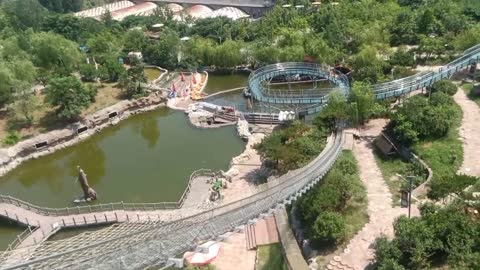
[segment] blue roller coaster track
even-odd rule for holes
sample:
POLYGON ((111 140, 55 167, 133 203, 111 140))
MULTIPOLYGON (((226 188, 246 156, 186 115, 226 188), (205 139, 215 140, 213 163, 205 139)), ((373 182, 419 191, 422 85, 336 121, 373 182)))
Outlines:
MULTIPOLYGON (((350 87, 349 82, 346 76, 327 66, 309 63, 281 63, 265 66, 252 72, 249 78, 249 88, 254 99, 265 104, 286 105, 308 105, 302 110, 307 114, 312 114, 320 111, 324 105, 328 102, 329 94, 314 89, 305 91, 293 92, 295 91, 271 91, 268 86, 269 81, 273 78, 283 76, 286 78, 290 78, 299 74, 314 77, 319 77, 328 79, 337 88, 334 88, 347 96, 350 91, 350 87)), ((383 99, 401 96, 420 89, 430 86, 437 81, 450 78, 454 74, 472 64, 477 63, 480 58, 480 45, 477 45, 465 51, 460 57, 444 66, 435 72, 424 72, 400 79, 374 85, 373 90, 376 99, 383 99)))

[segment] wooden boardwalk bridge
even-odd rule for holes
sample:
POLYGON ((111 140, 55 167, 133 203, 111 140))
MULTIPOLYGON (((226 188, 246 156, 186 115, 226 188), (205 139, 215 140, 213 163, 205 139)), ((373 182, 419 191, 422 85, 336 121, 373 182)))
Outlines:
POLYGON ((211 176, 211 170, 200 170, 192 174, 191 179, 184 195, 180 201, 176 203, 114 203, 103 205, 101 204, 58 209, 38 207, 9 196, 0 195, 0 216, 27 227, 27 229, 8 247, 9 251, 14 249, 19 251, 14 257, 23 256, 22 251, 27 251, 46 240, 61 229, 68 228, 74 228, 109 224, 125 222, 152 222, 173 221, 205 210, 204 202, 208 199, 210 185, 207 182, 211 176))

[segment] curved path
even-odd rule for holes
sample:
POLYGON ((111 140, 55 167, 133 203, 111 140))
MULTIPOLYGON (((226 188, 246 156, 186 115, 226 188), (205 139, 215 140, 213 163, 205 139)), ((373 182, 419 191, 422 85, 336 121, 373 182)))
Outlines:
MULTIPOLYGON (((353 153, 358 162, 360 177, 367 190, 369 222, 352 238, 346 248, 340 256, 336 256, 327 264, 327 269, 335 270, 346 269, 350 270, 357 269, 365 269, 371 262, 374 257, 374 249, 372 245, 377 237, 384 235, 390 238, 394 236, 393 225, 395 218, 408 213, 408 208, 392 207, 392 196, 377 164, 373 153, 374 147, 373 141, 381 132, 386 123, 386 120, 371 120, 365 127, 360 130, 360 139, 356 141, 353 147, 353 153)), ((412 204, 412 216, 419 215, 418 208, 412 204)))
POLYGON ((480 153, 480 107, 473 101, 469 99, 461 87, 454 96, 454 100, 459 104, 463 112, 463 116, 461 126, 459 131, 461 139, 463 143, 464 156, 463 163, 459 171, 461 173, 474 176, 480 176, 480 167, 479 163, 480 153))

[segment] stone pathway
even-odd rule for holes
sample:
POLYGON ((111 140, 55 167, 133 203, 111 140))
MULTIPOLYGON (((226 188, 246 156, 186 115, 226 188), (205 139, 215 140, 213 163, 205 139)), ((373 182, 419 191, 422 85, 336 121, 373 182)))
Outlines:
POLYGON ((474 176, 480 176, 480 168, 479 164, 480 150, 480 107, 473 101, 468 98, 464 91, 460 88, 454 96, 454 100, 462 107, 463 115, 460 131, 460 138, 463 143, 464 155, 463 163, 459 171, 461 173, 474 176))
POLYGON ((244 233, 234 233, 224 242, 220 242, 220 251, 219 255, 212 263, 220 270, 233 270, 237 269, 248 270, 254 270, 255 268, 256 250, 246 250, 246 238, 244 233))
MULTIPOLYGON (((327 269, 365 269, 371 262, 374 258, 374 253, 373 244, 376 238, 382 235, 393 238, 393 221, 399 216, 408 214, 407 208, 392 207, 392 196, 384 180, 380 170, 375 160, 373 152, 373 141, 380 133, 386 122, 385 120, 373 120, 360 130, 360 139, 354 143, 353 152, 358 162, 360 172, 360 176, 367 190, 369 222, 357 234, 349 243, 344 251, 340 256, 336 256, 327 264, 327 269)), ((412 204, 412 216, 419 215, 418 209, 412 204)))

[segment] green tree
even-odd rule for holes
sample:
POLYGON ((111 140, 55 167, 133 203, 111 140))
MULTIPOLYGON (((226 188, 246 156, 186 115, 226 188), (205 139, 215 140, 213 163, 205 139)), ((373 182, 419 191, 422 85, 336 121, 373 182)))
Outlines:
POLYGON ((430 188, 428 192, 428 197, 432 199, 437 200, 444 198, 450 194, 455 194, 458 196, 462 196, 466 188, 478 182, 479 178, 471 176, 463 175, 442 175, 444 176, 434 178, 429 185, 430 188))
POLYGON ((34 35, 32 39, 32 51, 34 63, 39 67, 57 74, 69 75, 70 73, 74 71, 80 62, 82 57, 77 44, 57 34, 44 32, 39 32, 34 35))
POLYGON ((47 13, 47 10, 43 6, 39 4, 38 0, 4 0, 2 4, 2 9, 9 17, 11 21, 10 23, 15 27, 24 30, 30 28, 38 29, 47 13))
POLYGON ((25 119, 27 124, 30 125, 33 123, 34 118, 33 114, 40 106, 39 100, 33 91, 30 84, 23 83, 16 86, 15 96, 15 100, 13 104, 13 108, 17 116, 21 116, 25 119))
POLYGON ((144 86, 141 84, 146 83, 147 79, 144 70, 144 65, 137 60, 134 60, 131 64, 130 68, 125 72, 122 75, 119 80, 119 83, 123 89, 125 94, 129 98, 135 98, 143 96, 146 94, 144 86))
POLYGON ((51 11, 58 12, 56 13, 76 12, 81 10, 84 6, 84 0, 39 0, 40 4, 41 4, 46 8, 51 11))
POLYGON ((452 96, 457 92, 457 86, 452 82, 448 80, 443 80, 435 82, 432 86, 431 89, 431 91, 432 93, 437 92, 441 92, 449 95, 452 96))
POLYGON ((382 77, 383 73, 383 64, 381 60, 377 56, 378 52, 374 47, 369 46, 362 49, 354 58, 352 62, 352 67, 354 71, 354 75, 353 75, 356 80, 369 82, 370 83, 376 83, 382 77))
POLYGON ((83 86, 80 80, 72 76, 54 78, 49 81, 49 84, 46 90, 46 100, 53 106, 58 106, 57 115, 60 119, 73 120, 79 116, 83 108, 85 108, 94 101, 97 91, 95 88, 83 86))
POLYGON ((379 269, 404 269, 402 268, 398 268, 398 266, 392 267, 393 265, 397 265, 397 261, 399 261, 402 256, 402 252, 394 242, 388 240, 386 237, 383 236, 376 239, 374 244, 375 250, 375 261, 379 269))
POLYGON ((454 42, 454 47, 458 50, 462 51, 467 49, 478 44, 480 44, 480 24, 477 24, 467 30, 462 32, 455 37, 454 42))
POLYGON ((389 61, 391 65, 406 66, 410 67, 415 66, 416 62, 415 64, 414 54, 413 52, 408 50, 404 47, 400 47, 391 57, 389 61))
POLYGON ((415 14, 409 10, 404 10, 398 14, 394 22, 390 26, 390 31, 392 35, 391 40, 392 45, 396 46, 404 44, 408 45, 412 45, 418 43, 417 30, 417 26, 415 14))
POLYGON ((441 92, 437 92, 432 94, 430 99, 420 96, 415 96, 408 99, 392 114, 392 120, 388 128, 392 130, 398 140, 406 144, 410 144, 416 142, 420 139, 444 137, 448 131, 460 116, 455 107, 456 105, 450 96, 441 92))
POLYGON ((13 98, 13 94, 14 92, 13 87, 15 79, 14 76, 9 68, 4 65, 0 64, 0 106, 2 107, 12 102, 13 98))
POLYGON ((140 52, 144 50, 148 44, 148 39, 144 34, 142 30, 132 29, 127 31, 124 37, 124 46, 123 50, 126 52, 136 51, 134 52, 140 51, 140 52))
POLYGON ((103 79, 107 78, 109 81, 113 82, 117 82, 122 75, 126 72, 124 67, 123 66, 116 57, 115 57, 111 55, 106 57, 106 59, 99 72, 100 76, 103 79))
POLYGON ((91 64, 83 64, 82 66, 81 64, 79 71, 82 77, 82 79, 83 81, 92 82, 98 77, 98 73, 96 68, 95 65, 91 64))
POLYGON ((89 38, 86 43, 89 48, 89 52, 98 62, 102 63, 106 61, 106 58, 112 55, 117 55, 120 51, 120 43, 117 37, 111 33, 107 31, 103 31, 89 38))
POLYGON ((430 59, 434 56, 438 56, 445 52, 445 41, 442 37, 426 36, 422 35, 421 37, 420 35, 420 41, 419 46, 417 50, 419 54, 424 54, 426 55, 426 59, 430 59))
POLYGON ((313 123, 318 129, 323 130, 327 132, 332 132, 335 128, 337 123, 343 121, 348 120, 349 116, 348 115, 348 107, 347 100, 344 95, 339 92, 334 92, 330 94, 329 99, 327 104, 318 115, 314 119, 313 123))
POLYGON ((62 14, 51 14, 44 19, 41 26, 42 30, 47 32, 51 31, 57 34, 61 35, 70 40, 77 41, 82 37, 83 31, 81 23, 79 18, 73 15, 69 14, 64 15, 62 14))
POLYGON ((345 221, 342 215, 338 213, 334 212, 323 212, 317 217, 313 225, 311 235, 315 241, 323 242, 328 243, 338 243, 343 241, 346 231, 345 221))
POLYGON ((160 39, 158 43, 152 44, 146 47, 144 55, 145 60, 150 63, 167 68, 172 68, 176 67, 179 61, 178 60, 181 45, 179 35, 174 31, 167 28, 163 31, 160 39))
POLYGON ((349 99, 350 104, 349 113, 351 121, 354 125, 362 124, 369 119, 372 114, 372 109, 374 108, 375 100, 372 89, 371 85, 367 83, 359 82, 355 82, 352 87, 349 99))

